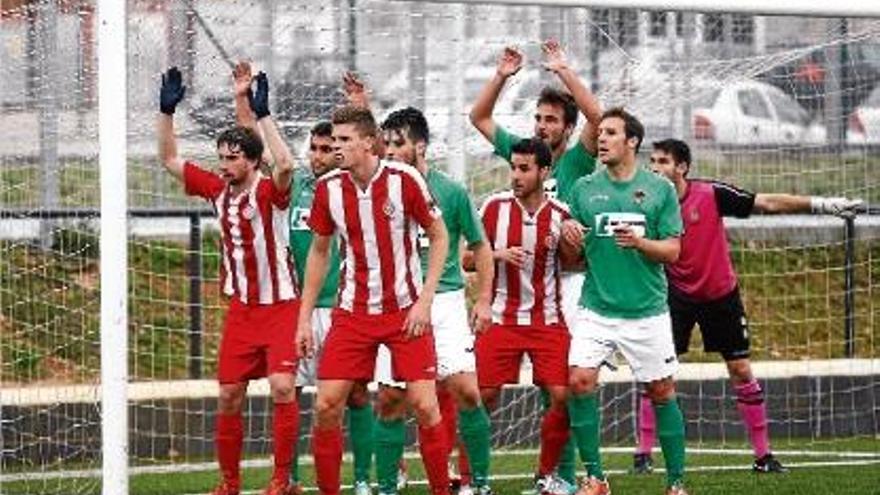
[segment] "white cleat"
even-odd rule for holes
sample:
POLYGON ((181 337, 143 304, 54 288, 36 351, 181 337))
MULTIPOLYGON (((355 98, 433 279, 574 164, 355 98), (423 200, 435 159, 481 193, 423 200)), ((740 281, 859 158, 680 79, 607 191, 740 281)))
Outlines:
POLYGON ((353 491, 354 495, 372 495, 372 490, 368 482, 364 481, 358 481, 354 483, 353 491))

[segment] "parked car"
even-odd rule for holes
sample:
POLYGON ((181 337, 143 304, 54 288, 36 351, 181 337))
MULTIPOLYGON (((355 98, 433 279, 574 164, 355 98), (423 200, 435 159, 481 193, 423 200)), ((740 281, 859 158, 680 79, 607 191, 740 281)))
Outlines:
POLYGON ((872 91, 872 92, 864 102, 855 108, 849 117, 848 122, 847 142, 850 144, 863 145, 875 145, 880 144, 880 85, 872 91))
POLYGON ((720 84, 714 88, 701 89, 692 107, 692 136, 695 141, 720 145, 747 146, 759 146, 795 144, 824 144, 826 140, 826 128, 812 120, 807 112, 794 100, 776 87, 752 79, 720 84))

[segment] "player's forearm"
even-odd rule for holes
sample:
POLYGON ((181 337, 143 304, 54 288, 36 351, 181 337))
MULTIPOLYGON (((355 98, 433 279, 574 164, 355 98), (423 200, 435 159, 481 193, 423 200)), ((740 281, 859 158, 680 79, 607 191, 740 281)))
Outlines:
POLYGON ((250 128, 256 131, 258 128, 256 119, 252 111, 247 95, 236 94, 234 99, 236 123, 240 126, 250 128))
POLYGON ((565 67, 556 73, 571 94, 579 110, 585 117, 588 123, 597 127, 601 119, 601 107, 596 97, 586 86, 574 71, 570 67, 565 67))
MULTIPOLYGON (((506 81, 506 77, 496 74, 486 84, 478 96, 472 108, 469 116, 472 124, 485 135, 492 124, 494 107, 506 81)), ((486 136, 488 139, 492 136, 486 136)))
POLYGON ((306 316, 310 317, 315 307, 319 293, 328 270, 330 248, 322 249, 313 242, 308 253, 303 284, 303 290, 300 303, 301 305, 300 314, 306 316))
POLYGON ((282 137, 274 121, 270 115, 262 118, 258 121, 259 127, 263 135, 270 153, 274 161, 273 178, 278 188, 282 190, 289 188, 294 167, 294 158, 289 148, 282 137))
POLYGON ((173 116, 164 113, 160 113, 157 121, 158 151, 159 159, 168 172, 178 179, 183 180, 183 168, 178 155, 176 140, 174 132, 173 116))
POLYGON ((659 240, 654 240, 641 238, 636 247, 645 257, 652 261, 659 263, 670 264, 677 261, 680 253, 680 242, 679 238, 674 238, 659 240))
POLYGON ((448 235, 444 224, 442 218, 436 218, 425 232, 429 240, 428 259, 428 265, 420 299, 428 302, 432 302, 444 267, 446 257, 448 253, 448 235))
POLYGON ((559 254, 560 264, 563 269, 567 271, 571 271, 581 269, 584 267, 584 261, 582 247, 578 245, 577 247, 563 238, 559 245, 559 254))
POLYGON ((760 193, 755 196, 753 211, 757 212, 770 214, 793 213, 808 213, 812 211, 811 204, 811 198, 807 196, 802 196, 786 194, 762 194, 760 193))
POLYGON ((491 302, 493 295, 494 263, 492 251, 487 242, 480 242, 472 251, 473 264, 477 274, 477 299, 486 302, 491 302))

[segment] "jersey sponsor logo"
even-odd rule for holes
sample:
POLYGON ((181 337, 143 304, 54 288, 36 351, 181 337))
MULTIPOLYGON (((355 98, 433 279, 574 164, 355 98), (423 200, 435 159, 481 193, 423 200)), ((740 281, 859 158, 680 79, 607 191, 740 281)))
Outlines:
POLYGON ((645 235, 646 220, 644 214, 639 213, 617 212, 612 212, 608 213, 600 213, 595 216, 596 233, 597 237, 613 237, 615 230, 625 225, 629 225, 637 236, 642 237, 645 235))
POLYGON ((604 194, 595 194, 591 196, 590 195, 589 202, 607 201, 610 199, 608 195, 604 194))
POLYGON ((310 213, 310 209, 298 207, 295 207, 291 213, 290 222, 290 229, 298 231, 309 230, 308 223, 310 213))

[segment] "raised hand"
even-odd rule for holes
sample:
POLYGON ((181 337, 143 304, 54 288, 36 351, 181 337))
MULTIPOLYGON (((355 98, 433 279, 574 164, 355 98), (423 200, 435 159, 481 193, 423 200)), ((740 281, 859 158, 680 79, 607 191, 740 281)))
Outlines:
POLYGON ((368 103, 367 91, 365 83, 353 72, 348 71, 343 74, 343 83, 342 88, 348 102, 350 104, 355 106, 364 108, 369 106, 368 103))
POLYGON ((523 55, 518 49, 512 46, 507 46, 504 50, 498 62, 496 73, 502 77, 507 78, 517 73, 523 67, 523 55))
POLYGON ((182 82, 182 73, 175 67, 170 67, 162 77, 162 82, 160 90, 160 99, 159 104, 161 112, 167 115, 174 115, 176 107, 185 95, 186 89, 182 82))
POLYGON ((256 90, 249 94, 250 107, 256 116, 257 120, 270 115, 269 104, 268 100, 269 88, 267 75, 261 71, 254 77, 254 81, 256 84, 256 90))
POLYGON ((568 68, 568 64, 564 52, 558 40, 550 38, 544 42, 541 47, 545 56, 545 60, 542 65, 547 70, 557 73, 568 68))
POLYGON ((252 76, 252 71, 250 63, 246 61, 239 61, 233 69, 234 87, 235 96, 246 96, 250 99, 252 76))

